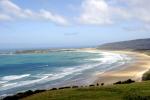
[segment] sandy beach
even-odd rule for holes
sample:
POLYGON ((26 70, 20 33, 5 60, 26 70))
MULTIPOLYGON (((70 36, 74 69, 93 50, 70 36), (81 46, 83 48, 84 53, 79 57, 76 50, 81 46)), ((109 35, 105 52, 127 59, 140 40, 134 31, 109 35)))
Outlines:
POLYGON ((124 51, 107 51, 109 52, 123 54, 130 56, 132 58, 134 58, 134 61, 127 65, 124 65, 124 68, 120 70, 114 70, 107 72, 106 72, 102 74, 101 73, 97 75, 98 79, 93 83, 99 83, 112 84, 118 81, 123 81, 129 79, 131 79, 139 82, 140 80, 141 82, 142 76, 143 74, 150 69, 150 56, 149 56, 145 54, 136 52, 124 51))

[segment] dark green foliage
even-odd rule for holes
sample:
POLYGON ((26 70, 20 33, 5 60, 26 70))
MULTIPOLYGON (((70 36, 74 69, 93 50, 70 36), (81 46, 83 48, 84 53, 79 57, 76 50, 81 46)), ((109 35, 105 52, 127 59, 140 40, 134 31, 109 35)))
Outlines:
POLYGON ((150 80, 150 69, 148 72, 144 73, 143 77, 142 78, 143 81, 150 80))
POLYGON ((78 86, 72 86, 72 88, 78 88, 78 86))
POLYGON ((89 87, 93 87, 96 86, 92 84, 90 85, 89 86, 89 87))
POLYGON ((3 99, 4 100, 19 100, 17 96, 8 96, 3 99))
POLYGON ((3 99, 4 100, 19 100, 21 98, 26 97, 30 95, 34 94, 34 92, 30 90, 27 91, 23 93, 19 93, 15 95, 11 96, 8 96, 3 99))
POLYGON ((136 82, 130 79, 129 79, 125 81, 119 81, 115 83, 114 82, 114 86, 116 84, 128 84, 136 82))
POLYGON ((97 83, 96 86, 99 86, 99 83, 97 83))
POLYGON ((122 84, 122 82, 120 81, 117 82, 113 84, 122 84))
POLYGON ((67 89, 72 87, 68 86, 65 86, 67 87, 61 87, 57 89, 67 89))
POLYGON ((57 88, 51 88, 53 89, 49 89, 52 90, 57 90, 57 88))
POLYGON ((105 85, 103 84, 105 83, 101 83, 101 86, 105 85))
POLYGON ((5 100, 18 100, 25 97, 38 93, 40 93, 45 91, 47 90, 37 90, 33 91, 29 90, 28 91, 21 93, 17 93, 17 94, 12 96, 8 96, 2 99, 5 100))
POLYGON ((37 93, 45 92, 47 90, 36 90, 35 89, 34 94, 37 93))

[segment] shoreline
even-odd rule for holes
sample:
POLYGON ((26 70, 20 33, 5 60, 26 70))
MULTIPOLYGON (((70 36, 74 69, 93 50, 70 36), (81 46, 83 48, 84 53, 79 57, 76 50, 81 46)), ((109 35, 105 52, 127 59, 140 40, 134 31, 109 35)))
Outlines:
POLYGON ((123 81, 129 79, 130 79, 134 80, 138 82, 142 81, 142 77, 144 73, 148 71, 150 68, 150 56, 143 53, 139 53, 134 51, 117 51, 103 50, 105 51, 114 53, 119 54, 124 54, 132 58, 135 58, 133 59, 134 61, 128 64, 122 65, 124 66, 121 66, 125 68, 118 70, 117 69, 108 71, 103 73, 104 74, 99 74, 95 77, 97 77, 97 79, 94 83, 94 84, 99 83, 103 83, 108 84, 106 85, 112 84, 119 81, 123 81))
MULTIPOLYGON (((123 67, 118 69, 116 68, 112 69, 103 73, 100 72, 95 76, 96 80, 92 82, 94 83, 92 84, 95 84, 100 83, 98 84, 104 83, 106 85, 110 85, 116 82, 120 81, 124 81, 130 79, 131 79, 137 82, 140 82, 142 77, 144 73, 148 71, 150 68, 150 64, 149 59, 150 61, 150 56, 147 55, 143 53, 134 52, 130 51, 117 51, 105 50, 101 50, 93 48, 90 48, 86 49, 79 49, 87 52, 105 52, 117 54, 126 55, 132 58, 133 58, 133 62, 132 60, 131 63, 127 63, 121 66, 123 67)), ((74 86, 73 83, 72 85, 68 85, 70 86, 74 86)), ((86 84, 82 86, 87 86, 86 84)), ((68 86, 67 83, 66 85, 68 86)), ((8 94, 7 96, 9 96, 8 94)))
POLYGON ((131 62, 120 66, 121 67, 123 68, 117 68, 119 67, 111 69, 110 70, 103 73, 99 72, 95 77, 96 77, 96 80, 92 83, 94 84, 101 83, 105 83, 106 85, 110 85, 116 82, 131 79, 137 82, 141 82, 142 80, 142 78, 143 74, 150 70, 150 56, 144 53, 143 53, 136 51, 120 50, 102 50, 95 48, 81 48, 83 49, 78 49, 85 52, 94 52, 92 53, 99 52, 106 52, 115 54, 126 55, 130 58, 131 58, 131 62))

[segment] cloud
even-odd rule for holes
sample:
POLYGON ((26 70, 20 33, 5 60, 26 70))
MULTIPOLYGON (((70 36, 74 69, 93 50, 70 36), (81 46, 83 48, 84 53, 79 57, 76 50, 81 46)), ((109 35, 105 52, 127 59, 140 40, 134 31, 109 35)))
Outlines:
POLYGON ((129 17, 127 18, 130 19, 135 19, 139 21, 141 21, 145 23, 150 23, 150 8, 149 3, 150 5, 150 0, 122 0, 121 2, 126 4, 128 6, 122 11, 127 12, 126 15, 127 13, 129 17))
POLYGON ((80 23, 83 24, 101 25, 108 24, 114 24, 120 22, 122 23, 126 21, 130 22, 130 24, 133 24, 134 21, 140 22, 140 23, 145 25, 146 26, 150 25, 150 8, 149 3, 150 5, 150 0, 83 0, 82 4, 81 5, 81 12, 79 17, 78 18, 80 23))
POLYGON ((100 24, 98 25, 104 24, 108 24, 112 23, 112 21, 110 15, 110 11, 109 11, 110 9, 107 3, 103 0, 84 0, 82 3, 81 7, 82 11, 81 9, 82 12, 79 18, 80 23, 87 24, 100 24))
POLYGON ((120 7, 120 15, 123 20, 126 19, 124 20, 129 20, 127 21, 131 23, 129 24, 133 24, 135 25, 131 27, 129 26, 125 28, 129 31, 138 32, 149 32, 150 30, 150 8, 149 3, 150 5, 150 0, 118 0, 118 2, 125 5, 125 7, 120 7), (136 23, 140 23, 138 24, 136 26, 136 23))
POLYGON ((6 21, 11 20, 13 19, 9 16, 4 14, 0 14, 0 21, 6 21))
MULTIPOLYGON (((130 24, 134 24, 134 22, 142 23, 141 24, 139 27, 143 26, 146 29, 150 28, 150 8, 149 3, 150 5, 150 0, 82 0, 80 7, 75 7, 80 9, 80 13, 78 17, 77 18, 78 23, 82 24, 91 25, 100 25, 124 23, 126 22, 130 24)), ((34 11, 30 9, 25 9, 15 4, 10 0, 0 0, 0 18, 1 22, 3 19, 4 21, 9 20, 22 19, 41 20, 49 21, 51 22, 62 25, 67 25, 70 23, 64 17, 60 15, 44 9, 39 9, 39 11, 34 11)))
POLYGON ((62 24, 63 25, 67 25, 68 23, 63 17, 56 14, 54 14, 46 10, 42 9, 43 10, 40 10, 39 14, 36 15, 40 17, 38 18, 43 18, 47 20, 50 20, 56 23, 62 24))
POLYGON ((1 0, 0 3, 0 7, 2 12, 6 15, 5 17, 5 19, 7 15, 7 19, 9 18, 18 19, 16 18, 25 19, 30 19, 43 20, 47 20, 53 22, 57 24, 63 25, 67 25, 68 23, 68 21, 63 17, 57 14, 53 13, 50 11, 43 9, 41 9, 37 12, 33 11, 29 9, 24 9, 15 4, 9 0, 1 0))

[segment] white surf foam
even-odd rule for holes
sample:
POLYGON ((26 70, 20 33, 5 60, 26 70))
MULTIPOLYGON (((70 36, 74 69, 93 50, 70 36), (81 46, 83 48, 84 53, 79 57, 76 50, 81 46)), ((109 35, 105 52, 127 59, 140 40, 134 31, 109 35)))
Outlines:
MULTIPOLYGON (((0 90, 5 90, 17 87, 28 85, 34 84, 37 83, 35 84, 40 84, 50 81, 63 78, 64 77, 68 75, 70 75, 76 73, 82 72, 84 70, 92 68, 97 66, 96 64, 94 65, 88 65, 78 66, 70 68, 62 68, 61 72, 52 74, 41 74, 33 76, 31 77, 35 77, 39 79, 31 80, 19 81, 14 83, 8 82, 4 84, 0 87, 0 90)), ((3 78, 6 80, 7 78, 7 80, 11 80, 10 77, 6 76, 8 77, 3 78)), ((13 79, 15 79, 22 78, 20 77, 16 78, 13 79)), ((25 75, 24 76, 25 78, 25 75)), ((23 79, 23 76, 22 77, 23 79)))
POLYGON ((83 50, 85 51, 81 50, 77 50, 72 52, 84 52, 93 53, 97 53, 99 55, 104 56, 100 58, 88 59, 86 60, 100 61, 102 62, 100 63, 109 63, 107 64, 112 63, 119 61, 131 60, 131 58, 124 54, 114 53, 105 51, 95 50, 83 50))
POLYGON ((9 81, 0 81, 0 85, 5 83, 9 81))
POLYGON ((19 79, 30 76, 30 74, 24 74, 22 75, 11 75, 2 77, 1 80, 6 81, 10 81, 19 79))

